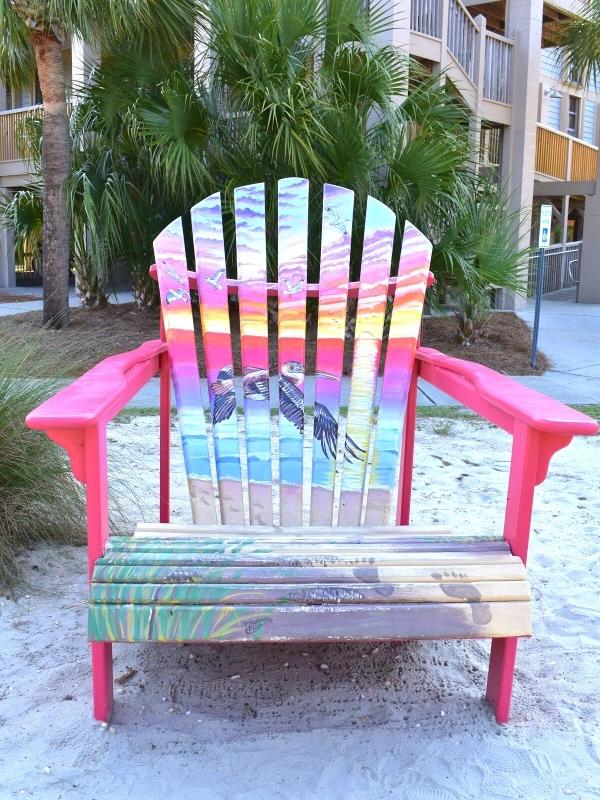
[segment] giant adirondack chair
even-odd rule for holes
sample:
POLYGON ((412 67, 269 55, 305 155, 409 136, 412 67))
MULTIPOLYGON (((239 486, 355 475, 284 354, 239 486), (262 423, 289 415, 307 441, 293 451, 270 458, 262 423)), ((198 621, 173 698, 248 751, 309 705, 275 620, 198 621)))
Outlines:
POLYGON ((125 354, 108 358, 29 415, 28 425, 43 430, 68 451, 75 476, 86 484, 90 588, 89 615, 95 717, 107 721, 112 711, 112 642, 260 642, 479 638, 492 639, 487 694, 499 722, 507 722, 518 637, 530 635, 530 594, 525 569, 534 487, 545 478, 551 456, 578 434, 594 434, 595 421, 482 366, 461 361, 417 345, 423 302, 429 275, 430 244, 418 230, 406 222, 397 273, 392 268, 396 220, 391 210, 370 197, 366 207, 360 281, 349 282, 354 193, 330 184, 323 188, 320 284, 307 283, 308 181, 291 177, 278 183, 278 283, 267 283, 264 184, 245 186, 235 190, 236 280, 227 279, 220 195, 215 193, 191 209, 196 270, 188 272, 181 219, 175 220, 154 241, 162 308, 161 337, 125 354), (409 525, 417 384, 419 375, 513 435, 513 441, 503 538, 484 530, 472 515, 459 530, 409 525), (139 525, 132 537, 108 537, 106 425, 143 385, 160 373, 160 521, 139 525), (192 524, 169 524, 170 379, 174 387, 191 500, 192 524), (304 377, 307 297, 318 299, 318 343, 314 378, 304 377), (269 381, 268 296, 278 297, 278 380, 269 381), (343 373, 348 298, 356 298, 353 367, 346 398, 343 373), (197 361, 191 289, 197 292, 209 400, 205 403, 197 361), (238 308, 241 372, 235 376, 231 307, 238 308), (385 313, 392 306, 383 376, 378 380, 385 313))

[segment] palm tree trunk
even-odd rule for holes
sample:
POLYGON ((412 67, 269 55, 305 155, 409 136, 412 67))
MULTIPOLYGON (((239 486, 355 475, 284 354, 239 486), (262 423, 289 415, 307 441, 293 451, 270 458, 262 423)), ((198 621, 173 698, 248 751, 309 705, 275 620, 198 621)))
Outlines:
POLYGON ((35 30, 33 34, 33 42, 44 109, 42 155, 43 195, 43 321, 55 329, 69 324, 69 225, 65 185, 70 173, 71 146, 66 98, 64 64, 60 42, 50 33, 35 30))

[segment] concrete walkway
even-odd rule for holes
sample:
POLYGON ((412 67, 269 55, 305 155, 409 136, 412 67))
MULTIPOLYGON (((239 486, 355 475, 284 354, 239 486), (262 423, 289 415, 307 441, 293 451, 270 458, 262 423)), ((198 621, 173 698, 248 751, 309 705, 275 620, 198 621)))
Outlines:
MULTIPOLYGON (((560 293, 556 300, 550 296, 542 301, 539 334, 539 347, 551 361, 551 367, 544 375, 519 377, 520 382, 568 403, 600 403, 600 304, 580 304, 564 299, 566 293, 560 293)), ((519 316, 532 326, 534 314, 533 304, 529 304, 527 308, 519 312, 519 316)))
MULTIPOLYGON (((33 300, 10 302, 0 302, 0 317, 33 311, 42 311, 42 291, 41 287, 13 287, 0 290, 0 291, 12 295, 22 295, 26 296, 35 295, 39 296, 39 300, 33 300)), ((133 296, 131 292, 119 292, 110 296, 109 301, 112 304, 128 303, 133 302, 133 296)), ((76 308, 80 306, 81 302, 74 289, 71 289, 69 295, 69 304, 70 308, 76 308)))

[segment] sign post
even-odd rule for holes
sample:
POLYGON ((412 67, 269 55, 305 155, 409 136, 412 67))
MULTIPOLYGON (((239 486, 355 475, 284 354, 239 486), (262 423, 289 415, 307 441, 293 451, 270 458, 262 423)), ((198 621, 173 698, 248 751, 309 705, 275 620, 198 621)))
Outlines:
POLYGON ((537 347, 539 328, 541 304, 544 276, 544 270, 545 250, 550 244, 550 237, 552 214, 552 205, 542 205, 540 213, 539 236, 538 245, 540 250, 539 254, 536 281, 535 304, 532 341, 531 359, 530 363, 533 368, 537 368, 537 347))

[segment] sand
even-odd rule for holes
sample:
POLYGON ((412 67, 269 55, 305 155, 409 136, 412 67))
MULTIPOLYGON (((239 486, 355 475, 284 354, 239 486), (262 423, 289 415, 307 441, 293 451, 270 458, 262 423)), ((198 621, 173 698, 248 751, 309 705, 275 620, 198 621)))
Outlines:
MULTIPOLYGON (((0 599, 0 798, 156 800, 198 798, 214 800, 280 800, 314 798, 431 800, 600 797, 600 741, 598 722, 600 636, 597 613, 598 569, 593 560, 598 543, 600 438, 578 440, 555 457, 548 480, 537 492, 530 555, 530 574, 534 595, 534 637, 520 642, 511 723, 501 728, 483 699, 489 643, 475 641, 313 646, 179 646, 115 645, 116 706, 112 724, 104 727, 91 718, 88 653, 85 637, 86 557, 82 548, 43 547, 24 557, 25 581, 16 600, 0 599)), ((501 527, 510 438, 481 422, 427 419, 419 424, 413 519, 471 529, 497 530, 501 527)), ((133 476, 149 488, 140 505, 144 519, 155 520, 157 420, 142 416, 111 426, 111 451, 121 455, 121 473, 113 475, 113 495, 133 476)), ((180 477, 174 493, 174 519, 189 520, 185 480, 180 477)), ((120 494, 129 513, 135 509, 130 490, 120 494)), ((175 469, 181 475, 181 453, 175 452, 175 469)))

